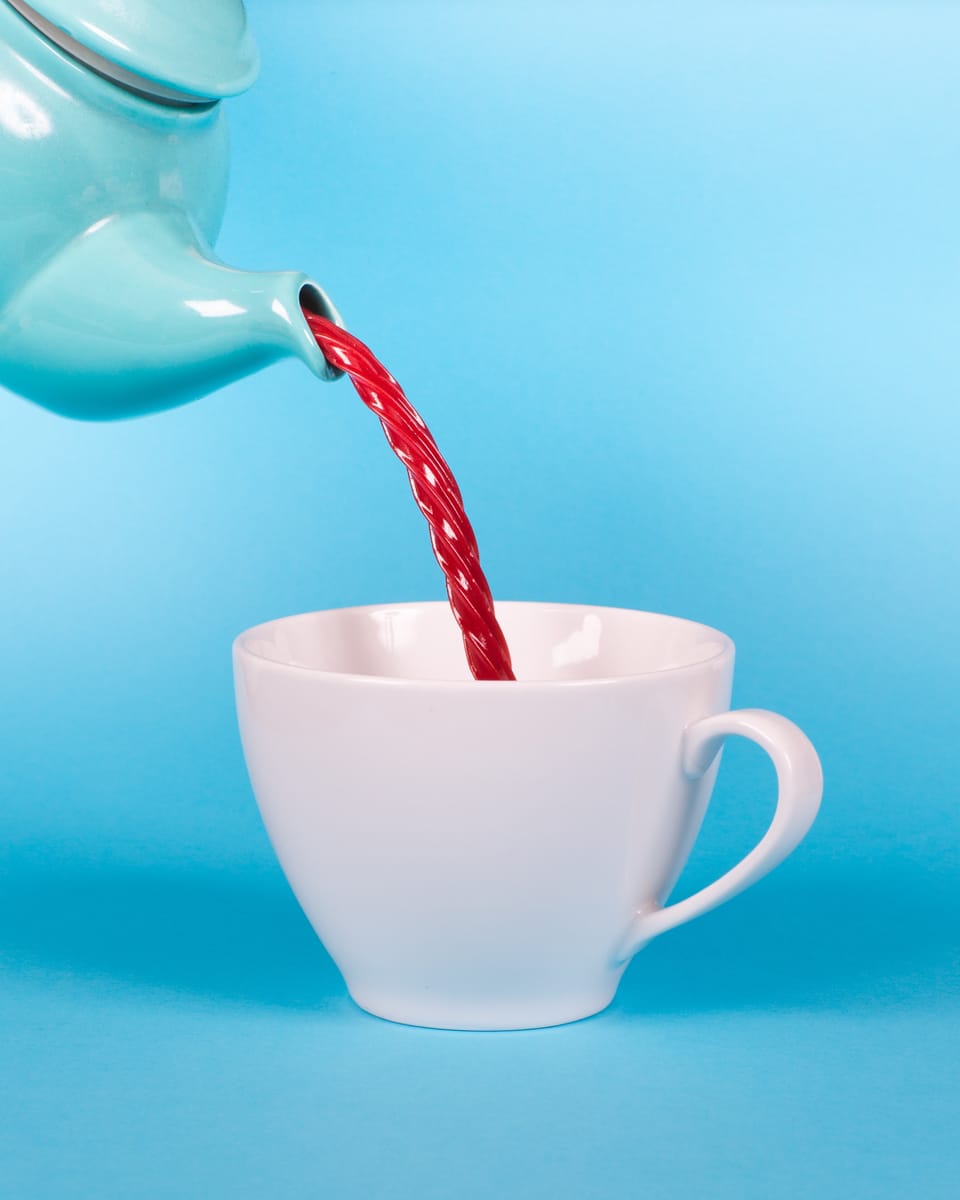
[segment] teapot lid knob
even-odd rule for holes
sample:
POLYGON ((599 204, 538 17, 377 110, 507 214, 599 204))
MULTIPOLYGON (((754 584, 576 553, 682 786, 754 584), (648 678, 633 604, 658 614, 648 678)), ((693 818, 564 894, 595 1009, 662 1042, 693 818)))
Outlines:
POLYGON ((34 0, 6 0, 17 12, 58 45, 102 72, 111 75, 110 65, 116 68, 116 80, 131 86, 131 77, 139 83, 139 90, 164 98, 174 96, 199 102, 216 100, 241 93, 251 85, 259 70, 259 54, 249 30, 243 0, 34 0))

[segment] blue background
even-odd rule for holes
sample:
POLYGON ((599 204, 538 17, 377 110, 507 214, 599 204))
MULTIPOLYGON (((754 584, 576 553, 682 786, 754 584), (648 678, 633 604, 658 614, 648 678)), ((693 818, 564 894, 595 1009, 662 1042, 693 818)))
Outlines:
MULTIPOLYGON (((133 1197, 499 1198, 952 1196, 958 1105, 957 677, 958 509, 960 13, 949 5, 303 3, 257 0, 248 6, 265 61, 259 86, 231 105, 235 167, 221 254, 238 265, 311 271, 409 390, 459 474, 496 594, 645 607, 695 618, 729 631, 739 646, 736 703, 780 709, 807 729, 822 755, 828 785, 820 821, 798 854, 752 892, 642 952, 607 1015, 555 1031, 497 1035, 442 1034, 388 1025, 359 1013, 288 892, 255 813, 235 730, 229 652, 233 635, 261 619, 319 607, 442 595, 440 579, 400 470, 347 384, 323 385, 289 362, 177 412, 111 427, 70 424, 4 394, 0 411, 0 544, 3 556, 0 795, 0 1193, 16 1200, 133 1197)), ((752 845, 773 810, 772 772, 757 751, 731 744, 705 831, 677 894, 708 882, 752 845)))

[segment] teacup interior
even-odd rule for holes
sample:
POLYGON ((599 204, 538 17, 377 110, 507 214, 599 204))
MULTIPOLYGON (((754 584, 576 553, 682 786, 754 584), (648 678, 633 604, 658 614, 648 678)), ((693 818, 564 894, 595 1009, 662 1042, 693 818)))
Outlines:
MULTIPOLYGON (((615 608, 523 602, 498 602, 496 610, 511 649, 517 679, 529 681, 593 679, 631 676, 694 666, 734 651, 729 638, 710 627, 679 618, 615 608)), ((250 629, 237 640, 240 650, 282 665, 323 672, 392 678, 457 681, 470 679, 458 628, 446 602, 431 602, 333 610, 284 618, 250 629)))

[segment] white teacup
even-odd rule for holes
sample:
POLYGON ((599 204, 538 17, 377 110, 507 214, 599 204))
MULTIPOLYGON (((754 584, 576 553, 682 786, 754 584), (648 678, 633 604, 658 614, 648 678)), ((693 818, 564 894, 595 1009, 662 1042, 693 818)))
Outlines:
POLYGON ((726 635, 691 621, 643 612, 562 604, 502 603, 496 607, 511 648, 519 683, 475 682, 468 675, 458 631, 445 602, 332 610, 276 620, 243 633, 234 644, 237 703, 244 751, 256 798, 276 853, 299 902, 342 973, 355 1003, 373 1014, 407 1024, 471 1030, 544 1027, 588 1017, 609 1005, 628 959, 651 938, 718 905, 757 881, 785 858, 806 835, 818 810, 823 782, 818 757, 805 735, 784 717, 760 710, 729 711, 735 648, 726 635), (772 825, 755 849, 716 882, 677 904, 664 906, 698 833, 711 792, 723 739, 731 734, 747 737, 766 749, 776 767, 780 793, 772 825))

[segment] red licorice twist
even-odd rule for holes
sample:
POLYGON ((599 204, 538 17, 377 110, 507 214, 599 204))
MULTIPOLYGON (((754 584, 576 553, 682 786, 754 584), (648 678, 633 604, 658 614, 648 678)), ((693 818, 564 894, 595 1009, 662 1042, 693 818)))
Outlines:
POLYGON ((305 310, 304 315, 321 350, 329 362, 349 375, 363 403, 380 418, 388 443, 406 468, 415 500, 428 523, 433 551, 446 579, 449 602, 462 634, 468 663, 473 676, 479 680, 514 680, 509 650, 494 611, 493 597, 480 564, 477 540, 465 512, 459 487, 422 418, 406 397, 399 384, 361 341, 321 316, 305 310))

